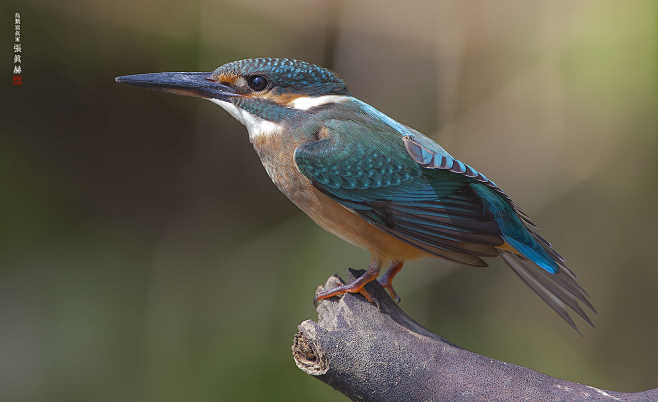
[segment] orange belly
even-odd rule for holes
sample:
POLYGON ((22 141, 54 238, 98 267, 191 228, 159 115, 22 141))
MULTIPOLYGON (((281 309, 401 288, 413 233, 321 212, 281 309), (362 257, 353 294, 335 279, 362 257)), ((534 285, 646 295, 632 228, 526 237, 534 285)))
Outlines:
POLYGON ((368 250, 375 256, 385 260, 394 260, 403 261, 432 255, 422 250, 394 237, 371 224, 355 213, 349 210, 316 189, 312 187, 316 201, 315 205, 307 205, 308 208, 300 207, 320 226, 344 240, 368 250))
POLYGON ((394 259, 402 261, 432 255, 392 236, 372 225, 355 213, 347 209, 315 188, 306 176, 300 173, 293 160, 294 150, 300 144, 289 141, 281 135, 260 136, 252 142, 269 176, 282 193, 324 229, 353 244, 369 250, 374 257, 378 257, 382 260, 390 260, 394 259))

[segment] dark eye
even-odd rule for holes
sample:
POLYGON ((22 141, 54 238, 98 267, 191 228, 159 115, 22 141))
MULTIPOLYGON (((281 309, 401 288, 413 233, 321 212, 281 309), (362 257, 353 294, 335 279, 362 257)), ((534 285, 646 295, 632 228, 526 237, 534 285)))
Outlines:
POLYGON ((268 82, 267 82, 266 78, 265 78, 261 76, 253 76, 248 79, 248 84, 251 89, 255 91, 260 91, 264 90, 267 86, 268 82))

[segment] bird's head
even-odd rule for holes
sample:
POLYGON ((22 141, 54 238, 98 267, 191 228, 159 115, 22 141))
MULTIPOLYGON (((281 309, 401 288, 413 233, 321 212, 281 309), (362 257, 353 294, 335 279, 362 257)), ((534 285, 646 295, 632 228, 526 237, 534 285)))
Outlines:
POLYGON ((172 72, 141 74, 116 77, 116 82, 159 89, 183 95, 205 98, 219 105, 246 126, 250 132, 263 129, 263 125, 272 124, 277 125, 283 120, 319 105, 331 102, 333 97, 350 96, 345 84, 334 72, 307 62, 283 58, 255 58, 230 62, 219 67, 212 72, 172 72))

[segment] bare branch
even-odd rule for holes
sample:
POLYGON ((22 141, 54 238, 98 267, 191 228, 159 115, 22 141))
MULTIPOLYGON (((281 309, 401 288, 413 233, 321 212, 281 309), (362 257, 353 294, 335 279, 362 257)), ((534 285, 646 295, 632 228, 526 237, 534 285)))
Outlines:
MULTIPOLYGON (((293 357, 299 369, 330 385, 353 400, 366 401, 498 400, 658 400, 658 389, 637 393, 619 393, 554 378, 526 368, 492 359, 460 348, 424 328, 403 312, 376 281, 366 287, 379 306, 369 303, 360 295, 348 294, 338 299, 321 301, 317 306, 318 322, 307 320, 300 324, 292 347, 293 357)), ((337 276, 331 276, 324 288, 332 288, 344 283, 337 276)), ((364 271, 352 271, 354 277, 364 271)))

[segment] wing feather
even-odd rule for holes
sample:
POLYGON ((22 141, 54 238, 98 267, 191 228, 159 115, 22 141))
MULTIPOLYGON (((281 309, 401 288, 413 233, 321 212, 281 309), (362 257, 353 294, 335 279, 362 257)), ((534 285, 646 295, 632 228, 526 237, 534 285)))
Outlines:
POLYGON ((446 172, 425 170, 409 157, 398 134, 383 127, 372 127, 352 121, 329 120, 324 123, 328 137, 299 147, 295 153, 295 161, 300 171, 309 178, 316 187, 346 207, 351 209, 368 221, 389 233, 430 253, 471 265, 486 266, 480 256, 497 256, 495 247, 503 243, 492 216, 486 212, 481 201, 468 186, 468 178, 446 172), (361 141, 364 139, 375 139, 371 142, 361 141))
POLYGON ((315 187, 377 227, 393 236, 429 253, 457 262, 474 266, 487 266, 482 257, 494 257, 500 255, 521 279, 572 327, 577 328, 567 310, 573 311, 591 325, 594 325, 579 303, 595 311, 584 289, 576 282, 574 274, 550 244, 533 230, 534 224, 493 181, 472 167, 454 158, 437 144, 422 134, 387 118, 375 119, 365 118, 363 114, 370 116, 377 111, 364 105, 361 112, 348 119, 327 119, 323 121, 325 134, 322 139, 304 144, 297 148, 294 158, 300 172, 309 178, 315 187), (505 245, 516 251, 501 251, 505 245))

